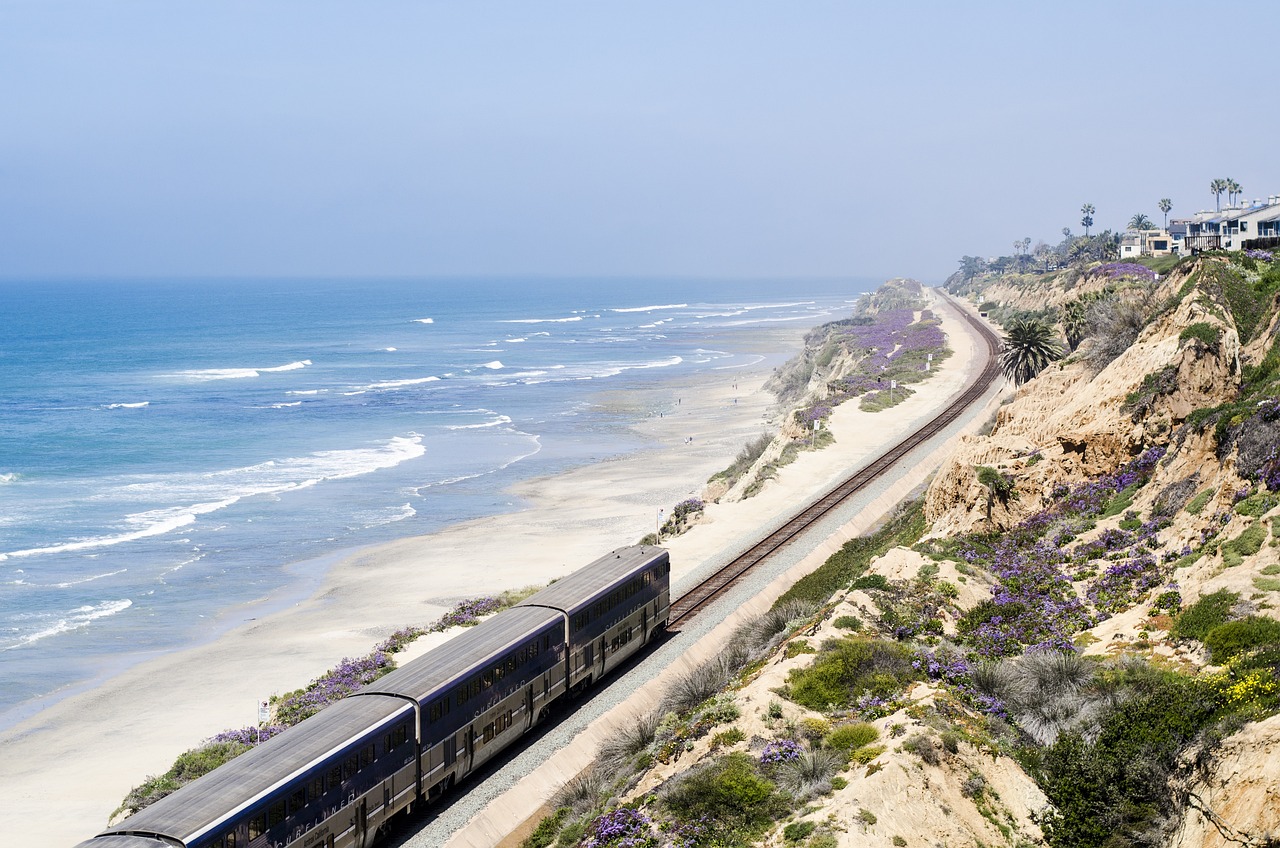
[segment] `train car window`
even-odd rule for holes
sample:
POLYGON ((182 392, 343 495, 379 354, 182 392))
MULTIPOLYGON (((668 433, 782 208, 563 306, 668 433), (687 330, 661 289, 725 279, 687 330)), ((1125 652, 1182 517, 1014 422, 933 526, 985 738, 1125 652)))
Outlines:
MULTIPOLYGON (((441 718, 443 710, 441 701, 437 701, 431 705, 429 715, 431 721, 437 721, 441 718)), ((388 743, 388 748, 392 747, 390 743, 388 743)))
POLYGON ((493 722, 489 722, 484 728, 482 735, 483 741, 487 743, 493 739, 495 734, 494 732, 495 726, 493 722))
MULTIPOLYGON (((408 725, 402 725, 392 731, 392 748, 398 747, 406 742, 408 738, 408 725)), ((444 703, 444 712, 448 713, 448 703, 446 699, 444 703)))
POLYGON ((651 584, 652 577, 650 572, 646 571, 642 576, 642 583, 645 587, 651 584))
POLYGON ((343 779, 341 765, 336 765, 328 772, 328 787, 331 791, 337 788, 343 779))
POLYGON ((482 688, 487 689, 492 686, 493 678, 493 674, 492 669, 484 671, 481 680, 482 688))
POLYGON ((214 842, 213 848, 235 848, 237 833, 233 830, 226 833, 214 842))
POLYGON ((265 833, 265 816, 260 814, 251 818, 248 825, 248 838, 250 842, 265 833))
POLYGON ((288 813, 295 814, 301 811, 305 807, 306 799, 306 790, 303 788, 296 791, 288 798, 288 813))
POLYGON ((285 801, 281 800, 272 804, 268 811, 268 815, 267 824, 268 828, 272 828, 279 824, 283 823, 285 816, 285 801))
POLYGON ((465 703, 469 696, 469 690, 468 686, 464 685, 457 690, 456 696, 459 707, 461 707, 465 703))
POLYGON ((360 754, 360 762, 359 767, 362 769, 367 767, 373 763, 375 759, 375 748, 373 744, 368 744, 361 749, 360 754))
POLYGON ((356 774, 358 767, 358 760, 357 755, 352 754, 343 762, 342 767, 343 778, 348 779, 356 774))
POLYGON ((513 671, 517 666, 516 660, 514 656, 507 658, 506 667, 507 671, 513 671))
POLYGON ((501 680, 505 674, 505 665, 500 663, 493 668, 493 676, 494 680, 501 680))
POLYGON ((310 788, 310 795, 313 800, 319 799, 324 793, 324 780, 323 776, 318 776, 312 780, 310 788))

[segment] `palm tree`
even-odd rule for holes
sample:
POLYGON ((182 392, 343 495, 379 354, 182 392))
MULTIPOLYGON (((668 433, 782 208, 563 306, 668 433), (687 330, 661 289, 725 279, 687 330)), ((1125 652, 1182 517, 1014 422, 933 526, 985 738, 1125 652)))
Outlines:
POLYGON ((1227 191, 1227 180, 1219 178, 1211 181, 1210 188, 1210 192, 1215 195, 1216 210, 1220 212, 1220 202, 1221 194, 1227 191))
POLYGON ((1086 203, 1081 207, 1082 217, 1081 223, 1085 230, 1085 235, 1087 238, 1089 229, 1093 224, 1093 215, 1096 210, 1092 203, 1086 203))
POLYGON ((1069 348, 1074 351, 1087 335, 1087 305, 1085 299, 1075 299, 1065 304, 1062 308, 1063 315, 1062 320, 1064 330, 1069 348))
POLYGON ((1159 201, 1158 207, 1164 215, 1164 220, 1163 229, 1168 230, 1167 226, 1168 214, 1172 207, 1172 201, 1168 198, 1164 198, 1159 201))
POLYGON ((1011 320, 1002 344, 1000 359, 1003 373, 1019 386, 1033 378, 1050 363, 1061 357, 1061 349, 1054 338, 1054 331, 1050 325, 1038 319, 1023 318, 1011 320))
POLYGON ((1229 206, 1234 206, 1239 197, 1242 192, 1242 186, 1233 179, 1229 178, 1225 180, 1226 185, 1225 190, 1228 194, 1229 206))
POLYGON ((1149 230, 1153 228, 1153 224, 1145 214, 1140 213, 1134 215, 1128 224, 1128 228, 1134 230, 1149 230))

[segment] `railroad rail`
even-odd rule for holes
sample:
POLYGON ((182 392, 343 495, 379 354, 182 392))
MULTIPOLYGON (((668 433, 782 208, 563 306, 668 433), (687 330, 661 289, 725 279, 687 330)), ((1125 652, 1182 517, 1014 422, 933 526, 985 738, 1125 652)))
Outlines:
MULTIPOLYGON (((720 597, 759 563, 785 546, 811 525, 890 470, 905 456, 948 426, 987 391, 1000 373, 997 354, 1001 342, 993 331, 963 308, 956 306, 957 310, 977 331, 986 344, 986 362, 976 378, 950 404, 927 423, 809 504, 779 528, 755 543, 726 565, 672 603, 668 631, 677 632, 702 610, 720 597)), ((955 305, 951 296, 942 294, 955 305)))

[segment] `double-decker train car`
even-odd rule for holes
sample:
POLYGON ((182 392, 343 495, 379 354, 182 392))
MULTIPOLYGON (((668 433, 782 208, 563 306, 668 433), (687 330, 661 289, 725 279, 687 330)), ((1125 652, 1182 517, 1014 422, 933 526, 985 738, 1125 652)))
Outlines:
POLYGON ((666 622, 670 607, 668 554, 660 548, 640 546, 616 550, 471 629, 77 846, 90 848, 368 848, 394 816, 420 802, 430 802, 525 733, 567 694, 585 689, 642 647, 666 622))

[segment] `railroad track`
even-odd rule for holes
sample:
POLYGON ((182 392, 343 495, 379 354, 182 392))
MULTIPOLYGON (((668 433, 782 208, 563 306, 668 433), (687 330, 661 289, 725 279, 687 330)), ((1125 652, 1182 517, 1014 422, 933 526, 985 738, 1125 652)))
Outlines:
MULTIPOLYGON (((667 630, 677 632, 703 609, 719 598, 760 562, 781 549, 811 525, 890 470, 905 456, 948 426, 972 404, 985 394, 1000 373, 997 355, 1000 341, 993 331, 963 308, 957 307, 963 318, 975 328, 986 344, 986 362, 981 372, 954 401, 928 422, 855 473, 809 504, 782 526, 754 544, 725 566, 672 603, 667 630)), ((954 302, 950 296, 943 293, 944 297, 954 302)))

